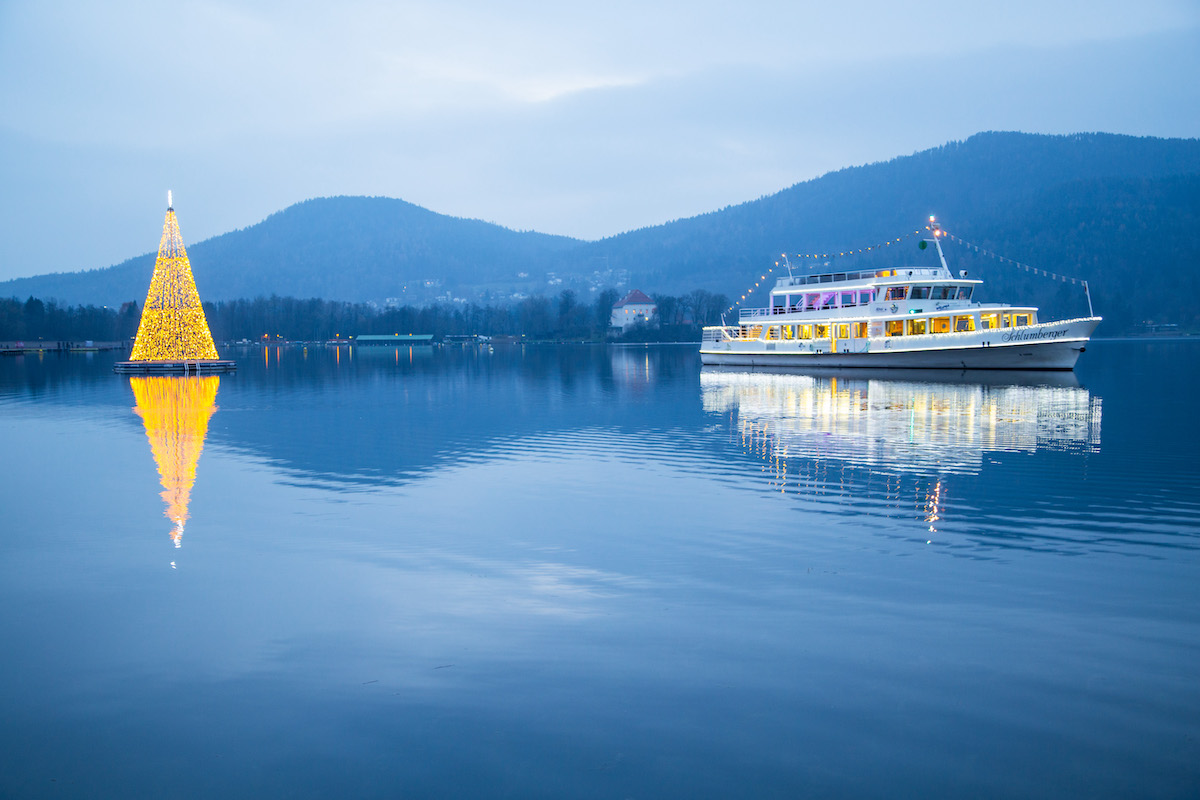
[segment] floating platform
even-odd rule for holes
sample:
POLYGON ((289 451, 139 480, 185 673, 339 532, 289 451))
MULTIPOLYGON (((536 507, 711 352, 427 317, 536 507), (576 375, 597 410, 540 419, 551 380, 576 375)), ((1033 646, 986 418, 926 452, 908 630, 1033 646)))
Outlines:
POLYGON ((114 363, 114 372, 125 374, 160 375, 202 375, 226 373, 237 370, 236 362, 231 360, 200 359, 198 360, 164 361, 123 361, 114 363))

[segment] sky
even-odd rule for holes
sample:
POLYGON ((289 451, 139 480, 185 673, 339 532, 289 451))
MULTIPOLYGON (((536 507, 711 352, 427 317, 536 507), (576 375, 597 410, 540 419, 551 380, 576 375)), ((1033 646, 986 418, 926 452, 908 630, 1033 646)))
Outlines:
POLYGON ((1008 0, 998 3, 842 0, 838 3, 681 0, 529 1, 420 0, 416 2, 76 2, 0 0, 0 278, 106 267, 156 248, 170 188, 186 244, 250 225, 296 202, 317 196, 370 195, 400 198, 447 215, 481 219, 516 229, 596 239, 736 205, 847 166, 884 161, 992 129, 1061 134, 1091 131, 1167 137, 1200 137, 1200 0, 1008 0))

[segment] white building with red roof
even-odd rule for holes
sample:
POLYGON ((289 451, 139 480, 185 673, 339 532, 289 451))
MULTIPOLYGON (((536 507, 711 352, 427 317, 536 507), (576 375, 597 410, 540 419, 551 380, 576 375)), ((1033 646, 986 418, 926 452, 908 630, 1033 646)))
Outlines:
POLYGON ((648 323, 656 312, 657 307, 653 300, 641 291, 635 289, 613 305, 610 323, 611 327, 624 330, 640 321, 648 323))

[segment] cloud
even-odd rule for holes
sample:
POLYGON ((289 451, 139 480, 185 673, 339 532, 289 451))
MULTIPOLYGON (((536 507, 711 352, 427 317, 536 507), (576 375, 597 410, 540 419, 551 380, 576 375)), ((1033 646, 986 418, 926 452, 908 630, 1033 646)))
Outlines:
POLYGON ((512 227, 596 238, 738 203, 840 167, 894 157, 988 129, 1067 133, 1082 130, 1173 136, 1200 134, 1200 94, 1188 76, 1200 74, 1200 7, 1176 0, 1145 2, 1134 14, 1110 0, 1088 4, 1018 1, 991 9, 936 2, 912 6, 852 0, 841 5, 620 1, 604 4, 437 2, 315 4, 231 3, 8 3, 0 11, 0 277, 106 265, 154 248, 164 191, 173 187, 189 243, 255 222, 297 200, 332 194, 393 195, 448 214, 482 218, 512 227))

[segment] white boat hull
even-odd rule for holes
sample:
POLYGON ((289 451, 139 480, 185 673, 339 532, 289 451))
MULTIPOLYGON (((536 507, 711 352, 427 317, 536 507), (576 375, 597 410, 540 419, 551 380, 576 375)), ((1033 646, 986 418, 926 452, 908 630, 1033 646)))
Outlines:
POLYGON ((733 339, 717 342, 705 341, 700 350, 703 365, 763 367, 779 366, 803 367, 943 369, 1071 370, 1101 318, 1095 317, 1079 319, 1043 323, 1017 328, 918 336, 876 337, 860 339, 805 341, 772 341, 733 339))

